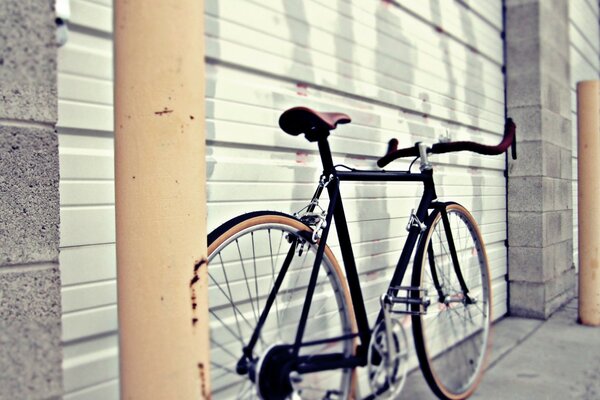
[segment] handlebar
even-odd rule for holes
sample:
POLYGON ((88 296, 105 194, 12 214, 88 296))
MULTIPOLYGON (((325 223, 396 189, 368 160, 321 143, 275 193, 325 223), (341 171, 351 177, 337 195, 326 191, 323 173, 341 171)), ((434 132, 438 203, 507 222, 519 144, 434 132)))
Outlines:
MULTIPOLYGON (((469 141, 462 141, 432 144, 431 148, 427 148, 427 152, 431 154, 441 154, 450 152, 469 151, 485 155, 498 155, 506 151, 512 144, 512 158, 517 159, 516 148, 516 126, 511 118, 507 118, 505 125, 504 135, 502 140, 497 146, 491 146, 469 141)), ((378 160, 377 165, 382 168, 397 159, 408 157, 419 157, 418 143, 411 147, 401 149, 397 149, 398 142, 395 138, 389 141, 387 154, 378 160)))

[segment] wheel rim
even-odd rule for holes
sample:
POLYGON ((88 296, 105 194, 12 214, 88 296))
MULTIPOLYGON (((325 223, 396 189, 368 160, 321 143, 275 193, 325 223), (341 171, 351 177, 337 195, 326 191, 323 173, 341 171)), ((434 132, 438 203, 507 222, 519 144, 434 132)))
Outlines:
MULTIPOLYGON (((291 245, 291 238, 299 238, 305 244, 296 246, 295 253, 280 290, 266 320, 253 354, 253 369, 259 363, 261 355, 273 344, 293 344, 317 247, 296 236, 299 229, 307 230, 299 222, 297 226, 274 222, 246 226, 209 250, 209 299, 212 389, 214 399, 250 399, 259 398, 255 384, 249 375, 240 376, 236 371, 236 365, 242 354, 242 347, 247 344, 257 322, 280 267, 291 245)), ((353 326, 339 276, 327 254, 322 261, 304 337, 305 341, 315 340, 352 333, 353 326)), ((303 399, 322 399, 330 392, 334 392, 346 398, 349 392, 352 374, 348 369, 303 375, 303 381, 296 384, 296 388, 301 390, 303 399)), ((299 356, 323 352, 341 352, 349 356, 353 351, 353 340, 346 340, 319 346, 302 348, 299 356)))
POLYGON ((462 273, 469 292, 468 296, 475 299, 475 304, 468 304, 455 273, 440 215, 432 225, 428 247, 433 246, 437 277, 446 298, 442 303, 436 290, 429 262, 429 255, 426 248, 424 252, 421 280, 421 286, 427 290, 431 303, 426 314, 420 317, 423 347, 431 377, 444 396, 451 399, 467 397, 474 390, 483 371, 488 348, 490 317, 490 299, 491 291, 485 251, 479 237, 477 229, 467 215, 457 209, 448 208, 447 212, 462 273))

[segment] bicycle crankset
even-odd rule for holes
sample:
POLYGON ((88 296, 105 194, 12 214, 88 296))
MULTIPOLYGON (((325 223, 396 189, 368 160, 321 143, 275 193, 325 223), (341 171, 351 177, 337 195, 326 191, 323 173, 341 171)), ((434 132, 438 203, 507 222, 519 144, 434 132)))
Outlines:
POLYGON ((368 357, 368 372, 369 384, 374 395, 378 397, 394 399, 399 394, 403 387, 407 373, 408 343, 405 330, 401 323, 396 319, 392 318, 388 318, 389 326, 384 318, 376 327, 373 332, 369 346, 368 357))
POLYGON ((256 384, 259 396, 264 400, 284 400, 292 397, 293 389, 290 380, 290 374, 292 371, 292 346, 286 345, 272 345, 266 351, 261 358, 257 367, 256 376, 256 384))

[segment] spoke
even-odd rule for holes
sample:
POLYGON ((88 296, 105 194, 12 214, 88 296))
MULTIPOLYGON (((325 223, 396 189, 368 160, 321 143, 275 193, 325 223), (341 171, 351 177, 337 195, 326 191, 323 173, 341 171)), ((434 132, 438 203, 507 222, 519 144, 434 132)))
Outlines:
POLYGON ((258 278, 256 260, 255 246, 254 237, 254 232, 251 232, 252 248, 253 258, 254 274, 255 280, 254 278, 255 283, 256 301, 257 310, 260 310, 260 302, 259 304, 260 297, 258 287, 258 278))
POLYGON ((246 380, 242 381, 243 385, 239 392, 238 391, 237 399, 243 399, 244 397, 253 386, 251 382, 252 381, 246 380), (245 386, 249 385, 248 386, 248 387, 245 386))
MULTIPOLYGON (((232 299, 230 287, 225 266, 222 257, 221 253, 218 254, 220 261, 221 265, 226 282, 228 290, 228 291, 230 295, 228 298, 227 296, 222 288, 210 274, 209 275, 212 280, 218 287, 221 291, 228 299, 231 305, 235 307, 235 304, 234 304, 232 299)), ((241 330, 237 316, 234 309, 234 314, 238 331, 240 338, 242 335, 241 330)))
MULTIPOLYGON (((239 242, 236 238, 236 244, 238 252, 240 258, 241 266, 244 276, 244 278, 246 285, 248 295, 252 309, 255 318, 255 322, 258 323, 258 319, 257 312, 254 306, 254 300, 250 290, 250 288, 246 272, 245 266, 243 262, 243 256, 242 258, 241 250, 239 244, 239 242)), ((258 292, 256 295, 257 295, 258 298, 258 292)))
MULTIPOLYGON (((272 279, 270 287, 274 287, 273 286, 275 282, 275 269, 273 257, 273 251, 271 235, 271 229, 268 229, 269 241, 270 255, 271 263, 272 275, 272 279)), ((278 327, 281 327, 281 323, 279 314, 279 310, 278 305, 277 296, 275 296, 275 300, 276 314, 277 319, 278 327)), ((281 336, 279 331, 278 334, 281 340, 281 336)))
MULTIPOLYGON (((463 343, 465 335, 456 334, 452 341, 450 349, 456 348, 457 344, 460 351, 463 356, 466 366, 468 362, 468 358, 463 347, 459 344, 463 343), (459 339, 458 341, 455 339, 459 339)), ((456 326, 453 318, 451 318, 451 315, 456 314, 458 319, 466 322, 457 310, 452 307, 448 309, 452 312, 448 313, 450 324, 454 327, 456 326)), ((456 332, 456 328, 454 328, 453 331, 456 332)), ((464 331, 467 328, 463 327, 464 331)))
POLYGON ((233 330, 218 317, 214 311, 209 309, 209 312, 235 337, 239 340, 242 345, 243 347, 244 345, 244 343, 242 337, 234 332, 233 330))
POLYGON ((250 323, 239 309, 235 304, 231 298, 227 296, 227 294, 218 283, 215 279, 211 277, 211 279, 220 290, 230 303, 233 310, 234 310, 234 314, 238 328, 239 332, 240 330, 240 337, 241 335, 241 330, 239 326, 238 318, 237 317, 237 313, 239 313, 241 318, 242 318, 247 325, 252 329, 254 329, 254 326, 250 323))
POLYGON ((306 261, 308 255, 311 251, 311 249, 307 248, 304 258, 298 269, 300 270, 297 272, 295 281, 293 285, 289 287, 286 291, 282 292, 282 297, 285 297, 289 293, 285 307, 282 313, 286 315, 292 302, 291 299, 294 293, 298 286, 299 279, 302 274, 302 267, 306 261))
MULTIPOLYGON (((230 373, 238 375, 236 374, 238 373, 234 370, 230 368, 224 366, 220 364, 215 362, 211 362, 211 367, 218 369, 220 369, 230 373)), ((221 376, 223 376, 222 374, 221 376)))
POLYGON ((217 342, 212 338, 210 340, 211 343, 216 345, 220 348, 226 353, 236 360, 237 360, 241 357, 235 355, 228 349, 221 344, 217 342))

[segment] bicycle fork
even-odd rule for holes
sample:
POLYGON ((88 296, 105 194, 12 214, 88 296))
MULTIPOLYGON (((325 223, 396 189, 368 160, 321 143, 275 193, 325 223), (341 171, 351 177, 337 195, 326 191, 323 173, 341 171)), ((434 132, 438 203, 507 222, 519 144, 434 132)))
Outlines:
POLYGON ((443 292, 443 286, 438 277, 435 265, 435 256, 433 248, 430 241, 427 251, 430 269, 435 288, 437 292, 440 303, 448 305, 451 303, 460 302, 464 302, 467 304, 474 304, 477 300, 469 296, 469 290, 464 279, 460 265, 449 219, 445 203, 434 203, 432 206, 440 212, 450 254, 454 271, 462 291, 463 297, 462 299, 454 298, 443 292))

